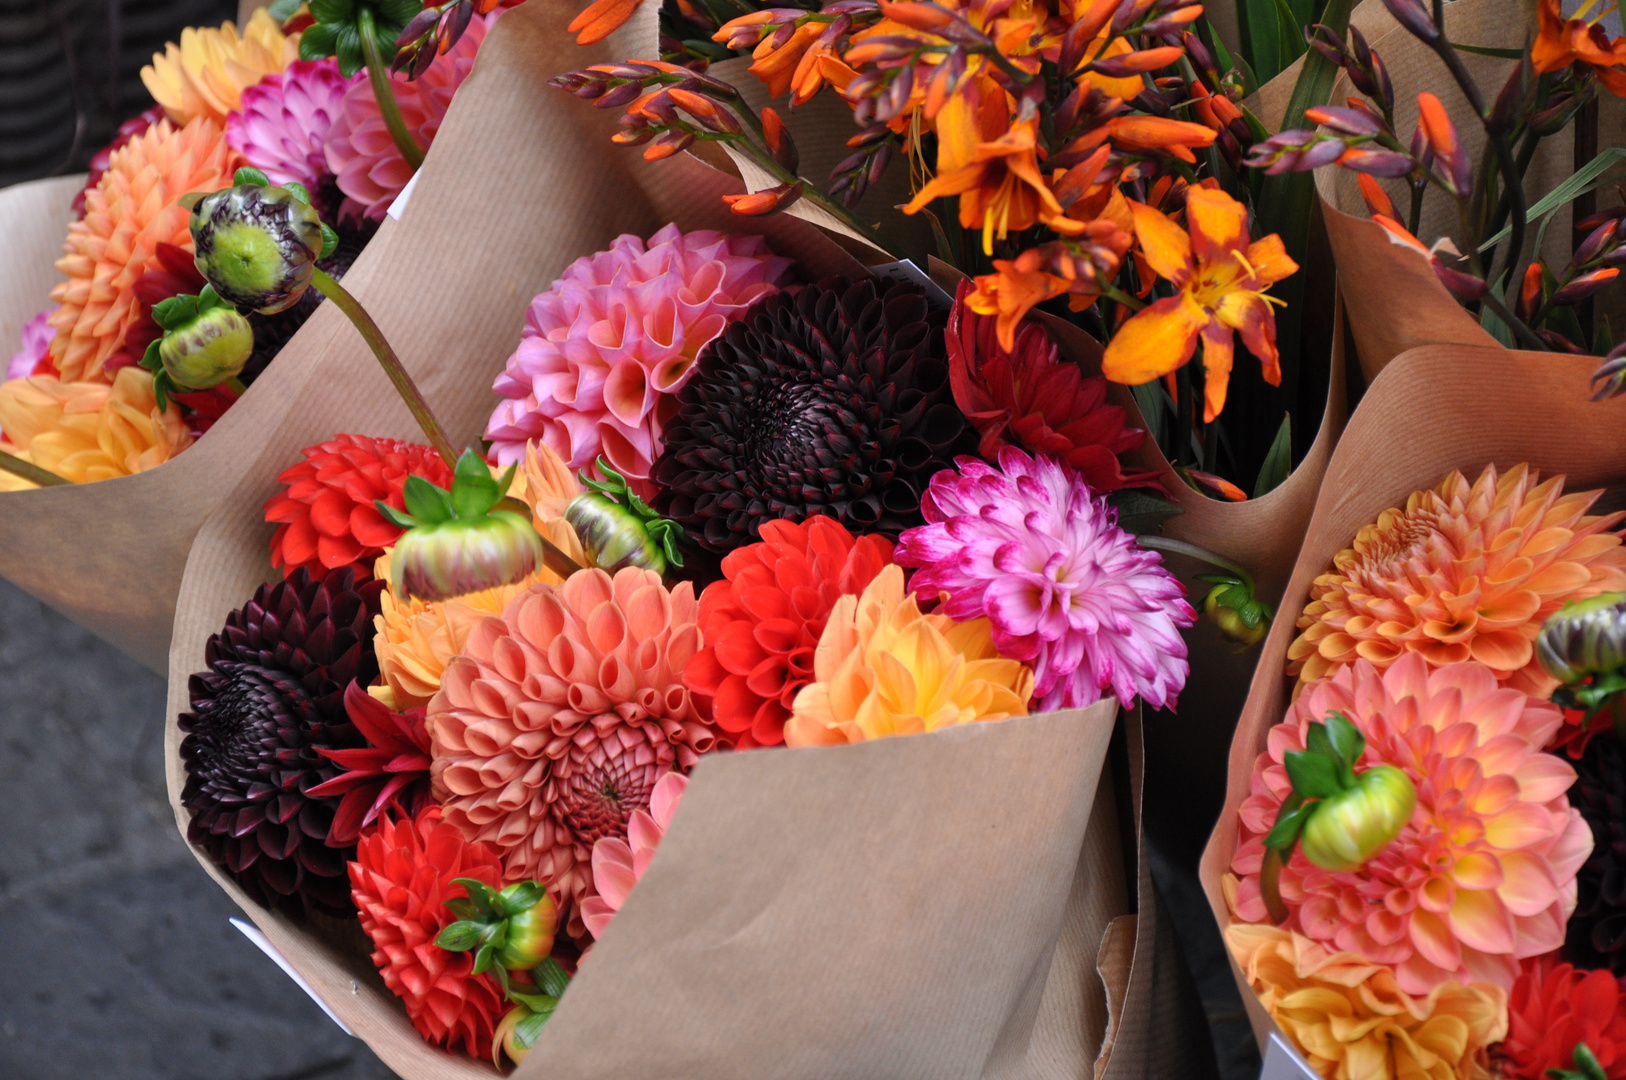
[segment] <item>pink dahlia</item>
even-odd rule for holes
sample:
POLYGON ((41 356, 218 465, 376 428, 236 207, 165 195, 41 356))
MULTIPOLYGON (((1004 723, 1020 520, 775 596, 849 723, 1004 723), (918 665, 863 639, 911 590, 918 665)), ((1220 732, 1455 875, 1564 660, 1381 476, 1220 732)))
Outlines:
MULTIPOLYGON (((336 176, 339 190, 361 207, 365 217, 380 222, 414 172, 402 156, 387 127, 368 78, 356 78, 347 88, 339 111, 326 134, 325 153, 328 170, 336 176)), ((473 20, 455 46, 434 60, 421 78, 410 82, 400 75, 391 75, 391 86, 406 126, 425 150, 431 145, 455 92, 473 68, 475 56, 497 13, 473 20)))
POLYGON ((612 576, 596 568, 575 573, 562 586, 538 585, 512 600, 501 617, 486 617, 470 631, 462 655, 450 661, 426 717, 432 740, 432 784, 448 821, 501 854, 506 882, 536 878, 548 888, 575 938, 585 934, 580 902, 593 892, 591 857, 594 843, 606 837, 627 837, 633 812, 648 808, 656 782, 666 773, 689 768, 716 743, 680 678, 683 667, 699 648, 698 607, 690 582, 669 591, 652 571, 629 567, 612 576))
POLYGON ((1382 673, 1363 659, 1305 687, 1255 763, 1249 797, 1241 804, 1239 841, 1231 866, 1239 878, 1236 911, 1247 922, 1269 920, 1259 881, 1264 855, 1263 841, 1292 787, 1284 762, 1286 753, 1304 750, 1310 723, 1337 711, 1355 723, 1367 739, 1361 766, 1391 765, 1404 771, 1418 790, 1414 815, 1396 839, 1355 871, 1333 872, 1313 865, 1297 849, 1279 876, 1279 894, 1290 915, 1283 925, 1325 945, 1393 968, 1401 991, 1420 996, 1453 979, 1512 988, 1522 959, 1552 952, 1564 943, 1565 923, 1577 904, 1576 874, 1593 847, 1590 828, 1564 795, 1577 776, 1568 763, 1541 750, 1563 721, 1556 706, 1498 684, 1493 669, 1472 661, 1431 670, 1421 655, 1408 652, 1382 673))
POLYGON ((5 378, 10 379, 24 378, 35 373, 40 363, 47 359, 50 342, 55 335, 55 329, 49 325, 49 318, 58 308, 54 304, 32 317, 24 326, 19 349, 13 354, 8 363, 5 378))
POLYGON ((788 273, 792 261, 771 255, 762 237, 701 231, 686 234, 669 224, 645 242, 631 234, 618 237, 609 250, 579 259, 530 306, 521 342, 493 387, 504 398, 491 417, 486 434, 501 465, 521 461, 528 439, 540 439, 574 468, 589 468, 601 453, 647 497, 650 463, 659 455, 662 429, 677 411, 675 394, 694 372, 697 353, 756 300, 775 291, 788 273))
POLYGON ((315 194, 331 174, 324 146, 329 132, 341 111, 347 89, 356 82, 366 82, 361 74, 347 80, 340 73, 336 59, 328 58, 315 61, 295 61, 285 71, 273 74, 243 91, 239 108, 226 116, 226 138, 229 145, 276 184, 298 182, 315 194))
POLYGON ((637 881, 641 879, 669 825, 688 783, 688 777, 671 771, 660 778, 653 789, 648 810, 635 810, 630 817, 627 838, 607 837, 596 841, 592 855, 593 880, 598 893, 582 901, 583 922, 594 938, 600 938, 614 916, 622 907, 637 881))
POLYGON ((959 622, 986 615, 1001 655, 1033 664, 1037 710, 1080 707, 1097 702, 1108 688, 1127 707, 1138 697, 1159 708, 1172 707, 1188 675, 1187 649, 1177 630, 1194 624, 1196 613, 1184 598, 1184 587, 1162 566, 1159 554, 1143 549, 1116 524, 1116 514, 1071 468, 1047 456, 1032 457, 1008 445, 998 451, 998 468, 968 456, 957 459, 958 474, 947 469, 934 475, 921 506, 927 525, 903 532, 895 554, 897 564, 918 567, 910 586, 923 599, 949 594, 942 611, 959 622))

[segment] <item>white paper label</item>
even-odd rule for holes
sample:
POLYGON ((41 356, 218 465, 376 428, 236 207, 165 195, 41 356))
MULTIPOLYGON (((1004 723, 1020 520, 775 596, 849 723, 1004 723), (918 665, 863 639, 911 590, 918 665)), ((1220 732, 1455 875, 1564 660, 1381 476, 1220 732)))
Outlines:
POLYGON ((895 283, 909 283, 921 286, 925 290, 928 303, 931 307, 944 309, 951 308, 954 299, 940 287, 922 270, 911 260, 905 260, 881 264, 870 267, 871 272, 884 281, 895 283))
POLYGON ((396 220, 400 220, 403 211, 414 189, 421 171, 414 173, 387 210, 387 215, 396 220))
POLYGON ((1322 1080, 1296 1049, 1278 1033, 1271 1032, 1259 1080, 1322 1080))
POLYGON ((233 917, 228 920, 235 927, 283 970, 322 1010, 346 1035, 354 1037, 354 1033, 342 1022, 306 981, 287 961, 256 926, 243 919, 233 917))

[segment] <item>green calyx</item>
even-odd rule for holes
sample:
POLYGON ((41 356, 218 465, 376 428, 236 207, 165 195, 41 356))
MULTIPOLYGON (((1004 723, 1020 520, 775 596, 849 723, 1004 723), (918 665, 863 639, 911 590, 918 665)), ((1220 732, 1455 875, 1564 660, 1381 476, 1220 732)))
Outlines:
POLYGON ((1254 595, 1252 584, 1234 573, 1200 575, 1198 579, 1214 586, 1206 595, 1203 603, 1205 615, 1242 651, 1258 643, 1268 632, 1273 616, 1271 608, 1254 595))
POLYGON ((1572 1056, 1574 1069, 1549 1068, 1544 1075, 1549 1080, 1608 1080, 1606 1071, 1585 1042, 1576 1044, 1572 1056))
POLYGON ((165 332, 161 338, 150 343, 139 365, 154 374, 154 390, 159 409, 167 408, 167 399, 177 393, 207 389, 236 378, 251 355, 254 344, 253 330, 247 320, 217 294, 211 286, 206 285, 198 296, 183 294, 162 301, 152 309, 152 319, 165 332))
MULTIPOLYGON (((385 519, 404 529, 430 528, 453 524, 475 524, 493 515, 493 511, 503 500, 513 480, 517 466, 510 466, 500 478, 493 478, 483 458, 474 449, 466 449, 457 462, 451 490, 443 489, 417 475, 408 476, 402 492, 408 512, 398 511, 381 500, 374 503, 385 519)), ((512 511, 500 510, 496 514, 511 515, 512 511)))
POLYGON ((384 56, 394 56, 397 40, 407 25, 424 7, 418 0, 310 0, 310 14, 317 21, 302 32, 299 48, 301 60, 315 60, 331 56, 338 58, 341 73, 347 78, 359 71, 366 63, 362 34, 371 31, 376 52, 384 56))
POLYGON ((498 1028, 503 1047, 516 1062, 534 1047, 543 1029, 553 1014, 570 981, 570 976, 557 961, 550 957, 528 973, 533 985, 525 989, 509 981, 505 996, 517 1006, 498 1028))
POLYGON ((305 188, 297 183, 273 186, 263 172, 247 167, 237 170, 232 187, 209 193, 189 193, 178 200, 191 214, 189 225, 195 248, 195 266, 221 298, 244 312, 274 313, 294 305, 310 285, 319 260, 331 254, 338 244, 338 235, 321 221, 305 188))
MULTIPOLYGON (((473 974, 479 975, 496 966, 499 972, 530 971, 549 958, 553 942, 558 910, 539 882, 532 880, 510 885, 498 891, 473 878, 458 878, 453 881, 464 887, 468 897, 448 900, 445 905, 460 918, 441 931, 435 942, 438 947, 453 952, 474 952, 473 974)), ((498 979, 506 985, 506 974, 498 974, 498 979)))
POLYGON ((1588 721, 1626 694, 1626 593, 1613 592, 1567 603, 1545 622, 1534 643, 1536 657, 1547 673, 1564 684, 1551 697, 1561 707, 1583 710, 1588 721))
POLYGON ((590 562, 610 573, 632 564, 664 575, 668 566, 682 568, 683 558, 679 545, 687 536, 681 526, 663 517, 632 491, 625 478, 599 456, 596 467, 607 479, 597 480, 584 473, 579 474, 580 481, 589 491, 572 500, 566 511, 566 519, 580 539, 590 562))

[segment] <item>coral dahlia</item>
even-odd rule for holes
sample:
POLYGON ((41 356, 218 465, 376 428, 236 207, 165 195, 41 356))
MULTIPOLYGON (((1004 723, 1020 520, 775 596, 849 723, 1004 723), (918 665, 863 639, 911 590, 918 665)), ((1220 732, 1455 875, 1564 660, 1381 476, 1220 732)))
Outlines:
POLYGON ((910 585, 922 599, 948 593, 943 612, 956 620, 988 617, 1001 654, 1033 663, 1037 709, 1086 707, 1109 690, 1127 707, 1139 698, 1162 709, 1174 705, 1188 674, 1186 645, 1177 630, 1193 625, 1196 617, 1179 582, 1162 566, 1159 554, 1143 549, 1116 524, 1116 514, 1073 470, 1044 455, 1034 458, 1009 445, 998 452, 998 468, 968 457, 933 477, 921 509, 929 524, 904 533, 895 555, 900 565, 920 567, 910 585))
POLYGON ((623 234, 605 251, 579 259, 530 305, 520 343, 493 387, 503 397, 486 428, 496 461, 506 464, 520 460, 527 440, 542 440, 573 468, 588 469, 601 454, 646 496, 654 494, 647 484, 651 462, 660 452, 663 429, 677 409, 675 394, 694 372, 697 353, 756 300, 774 291, 790 272, 790 260, 771 255, 762 237, 699 231, 685 234, 670 224, 645 241, 623 234))
MULTIPOLYGON (((297 181, 315 194, 333 174, 327 164, 325 144, 329 130, 340 113, 346 89, 362 75, 347 79, 341 75, 335 58, 294 62, 283 72, 273 74, 243 91, 239 107, 228 115, 225 122, 226 140, 249 164, 265 173, 274 185, 297 181)), ((336 217, 337 207, 327 207, 329 219, 336 217)))
POLYGON ((932 474, 975 446, 975 436, 952 401, 941 330, 945 316, 931 311, 919 286, 830 278, 816 285, 762 299, 701 352, 695 375, 679 394, 680 409, 665 431, 666 447, 651 476, 659 487, 655 507, 684 526, 695 543, 720 554, 754 541, 763 522, 829 516, 854 533, 895 535, 920 521, 920 499, 932 474))
POLYGON ((402 1000, 415 1029, 432 1045, 459 1049, 477 1061, 490 1056, 493 1033, 506 1007, 501 991, 489 974, 473 975, 473 952, 451 952, 433 944, 441 931, 457 919, 445 902, 468 897, 467 890, 454 879, 471 878, 496 889, 502 881, 497 856, 483 844, 467 842, 459 830, 443 821, 439 807, 429 805, 412 818, 385 817, 358 844, 355 861, 347 864, 352 895, 362 926, 375 947, 371 957, 389 989, 402 1000))
POLYGON ((841 596, 832 610, 814 656, 814 681, 799 691, 783 735, 788 746, 830 745, 938 730, 949 726, 1026 715, 1034 677, 1028 665, 998 655, 987 618, 956 623, 945 615, 920 613, 913 597, 906 594, 902 568, 888 564, 858 596, 841 596))
POLYGON ((342 853, 329 839, 341 797, 315 795, 313 790, 342 771, 319 751, 363 747, 363 738, 344 710, 344 689, 354 681, 369 684, 378 673, 371 646, 371 618, 377 611, 381 582, 357 583, 350 569, 335 571, 316 582, 301 568, 280 583, 261 586, 249 603, 229 615, 223 631, 210 637, 205 650, 207 669, 189 679, 190 711, 177 721, 185 735, 179 751, 187 774, 181 801, 191 816, 186 835, 260 904, 301 915, 313 909, 342 914, 350 907, 342 853))
POLYGON ((606 836, 595 843, 592 854, 593 879, 597 892, 582 901, 583 920, 589 933, 596 939, 601 937, 615 914, 622 908, 636 883, 641 879, 670 823, 688 783, 688 777, 671 771, 662 776, 653 789, 648 810, 635 810, 629 820, 627 839, 606 836))
POLYGON ((342 769, 341 774, 310 789, 307 794, 317 798, 340 797, 328 838, 329 846, 347 846, 356 842, 362 832, 391 807, 399 807, 411 817, 430 804, 430 743, 421 706, 397 713, 369 695, 359 683, 352 683, 344 690, 344 705, 347 716, 366 742, 366 746, 349 748, 317 747, 316 752, 342 769))
POLYGON ((161 106, 155 106, 123 122, 118 128, 112 141, 94 154, 88 162, 86 184, 76 195, 73 206, 76 216, 81 217, 85 214, 87 193, 96 187, 107 170, 113 153, 128 143, 131 139, 144 133, 154 124, 165 118, 165 113, 161 106))
POLYGON ((1562 721, 1557 708, 1497 683, 1494 671, 1474 661, 1431 670, 1421 656, 1410 652, 1381 673, 1364 659, 1306 687, 1255 763, 1249 797, 1241 804, 1239 840, 1231 866, 1240 877, 1236 907, 1240 918, 1257 923, 1268 919, 1258 877, 1264 860, 1263 840, 1292 788, 1284 763, 1286 753, 1305 749, 1309 725, 1337 711, 1353 722, 1367 738, 1361 766, 1390 765, 1403 770, 1417 788, 1417 807, 1396 840, 1353 872, 1332 872, 1311 864, 1299 848, 1279 874, 1280 896, 1290 915, 1285 926, 1331 948, 1393 967, 1400 990, 1422 996, 1448 980, 1481 981, 1511 989, 1521 959, 1548 953, 1563 944, 1565 923, 1576 904, 1575 876, 1593 843, 1585 822, 1564 797, 1576 774, 1562 759, 1540 751, 1562 721))
POLYGON ((1610 1080, 1626 1079, 1626 995, 1612 973, 1602 970, 1584 971, 1549 956, 1525 960, 1509 1001, 1508 1034, 1496 1053, 1500 1076, 1522 1080, 1545 1080, 1548 1069, 1572 1069, 1575 1045, 1585 1042, 1610 1080))
POLYGON ((191 445, 192 437, 174 400, 158 409, 151 373, 139 368, 122 368, 114 375, 111 385, 101 382, 64 382, 51 375, 36 375, 0 383, 0 428, 10 443, 25 453, 32 462, 76 483, 94 482, 142 472, 161 465, 191 445))
POLYGON ((1626 514, 1588 515, 1601 491, 1564 493, 1562 476, 1539 483, 1536 472, 1521 464, 1502 476, 1491 465, 1472 483, 1455 470, 1435 488, 1412 493, 1403 509, 1390 509, 1358 533, 1354 545, 1334 558, 1334 569, 1316 579, 1298 626, 1302 633, 1289 647, 1289 674, 1297 675, 1299 687, 1359 658, 1383 668, 1410 652, 1439 667, 1472 659, 1489 666, 1503 682, 1543 699, 1558 685, 1536 660, 1532 644, 1544 621, 1568 601, 1626 589, 1626 549, 1612 530, 1626 514))
POLYGON ((691 691, 709 698, 714 724, 736 748, 779 745, 797 692, 814 678, 814 653, 833 607, 840 596, 860 593, 892 559, 892 542, 878 535, 855 538, 833 519, 819 516, 800 523, 773 521, 761 525, 761 541, 730 552, 721 562, 724 579, 708 585, 699 598, 699 623, 705 645, 685 667, 682 678, 691 691))
POLYGON ((449 663, 427 713, 433 744, 433 780, 447 819, 472 839, 488 843, 503 857, 505 882, 536 878, 548 888, 575 938, 584 934, 579 902, 592 892, 592 844, 607 836, 626 837, 632 812, 648 807, 654 785, 667 771, 685 771, 716 744, 679 675, 700 644, 695 596, 687 581, 668 592, 654 572, 626 567, 613 577, 596 568, 575 573, 561 586, 537 585, 513 601, 501 616, 484 619, 470 631, 463 654, 449 663))
POLYGON ((228 187, 241 160, 224 141, 219 125, 200 117, 179 130, 163 120, 115 151, 98 186, 86 195, 86 215, 70 225, 63 256, 55 266, 68 277, 50 295, 61 305, 49 320, 57 332, 50 348, 52 362, 65 381, 106 380, 103 369, 109 357, 120 349, 130 325, 145 314, 132 286, 149 270, 157 267, 156 246, 168 243, 192 252, 188 211, 176 203, 184 193, 228 187))
POLYGON ((402 530, 382 517, 373 503, 378 499, 399 510, 405 510, 403 488, 408 475, 417 475, 443 488, 450 488, 453 473, 431 447, 344 433, 329 441, 300 451, 303 459, 277 477, 287 489, 265 503, 266 521, 280 525, 270 542, 273 567, 304 568, 316 573, 350 565, 364 575, 371 572, 373 561, 398 538, 402 530))
POLYGON ((172 42, 140 72, 144 85, 176 124, 185 124, 202 116, 221 126, 228 114, 239 106, 242 91, 271 74, 282 71, 298 58, 298 34, 284 35, 276 20, 264 8, 254 11, 239 37, 237 27, 229 20, 217 29, 189 27, 182 31, 179 45, 172 42))

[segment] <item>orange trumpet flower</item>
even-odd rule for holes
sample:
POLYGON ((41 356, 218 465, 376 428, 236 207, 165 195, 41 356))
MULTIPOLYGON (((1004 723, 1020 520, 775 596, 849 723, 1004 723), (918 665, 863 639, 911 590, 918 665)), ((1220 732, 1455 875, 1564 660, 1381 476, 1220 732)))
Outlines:
POLYGON ((1576 62, 1588 65, 1605 88, 1618 97, 1626 97, 1626 38, 1609 39, 1599 22, 1615 5, 1597 0, 1587 0, 1570 20, 1563 17, 1559 0, 1541 0, 1538 10, 1539 34, 1531 49, 1532 64, 1538 73, 1547 73, 1561 70, 1576 62))

